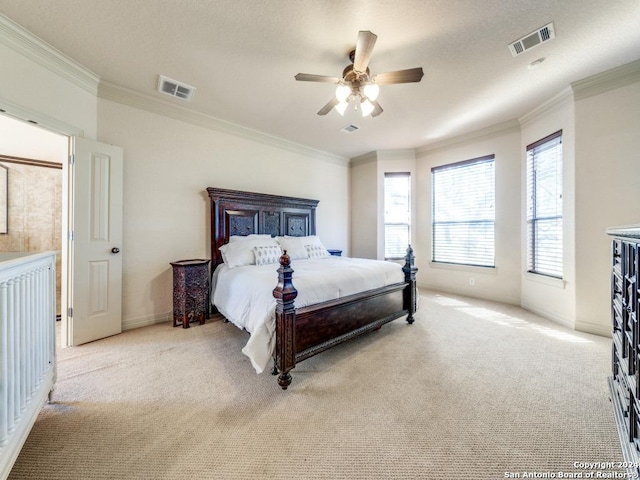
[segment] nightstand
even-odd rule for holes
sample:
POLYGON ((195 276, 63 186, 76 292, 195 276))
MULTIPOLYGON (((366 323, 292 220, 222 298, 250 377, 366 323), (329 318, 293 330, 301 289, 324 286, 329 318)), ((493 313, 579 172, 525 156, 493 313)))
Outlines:
POLYGON ((205 323, 205 318, 209 318, 209 266, 210 260, 192 259, 194 260, 183 260, 175 262, 171 262, 173 269, 173 326, 175 327, 180 325, 184 328, 189 328, 189 322, 198 321, 201 325, 205 323))
POLYGON ((341 256, 342 252, 342 250, 332 249, 327 249, 328 252, 333 256, 341 256))

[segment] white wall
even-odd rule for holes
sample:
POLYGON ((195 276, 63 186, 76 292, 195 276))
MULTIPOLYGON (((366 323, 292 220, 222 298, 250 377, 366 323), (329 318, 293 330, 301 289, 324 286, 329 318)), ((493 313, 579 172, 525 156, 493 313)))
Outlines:
MULTIPOLYGON (((95 140, 96 132, 96 119, 97 99, 95 93, 97 86, 97 78, 93 78, 91 73, 74 64, 66 63, 69 73, 66 77, 52 70, 35 59, 20 52, 20 45, 14 45, 12 49, 0 41, 0 62, 2 73, 0 77, 0 108, 10 114, 25 120, 33 120, 53 130, 67 134, 78 134, 95 140), (69 79, 75 79, 76 83, 69 79)), ((0 22, 6 28, 21 32, 28 37, 30 34, 0 15, 0 22)), ((56 61, 62 63, 66 60, 55 57, 56 61)), ((46 60, 44 53, 40 61, 46 60)), ((7 40, 3 36, 0 40, 7 40)))
MULTIPOLYGON (((377 259, 383 260, 385 256, 384 227, 384 174, 392 172, 409 172, 411 176, 411 192, 415 190, 416 186, 415 173, 415 149, 405 150, 381 150, 368 153, 352 160, 350 172, 351 198, 351 249, 354 257, 377 259)), ((415 196, 412 192, 412 224, 415 220, 416 204, 415 196)), ((413 225, 412 227, 412 244, 415 238, 413 225)))
POLYGON ((520 150, 522 166, 521 186, 522 190, 521 200, 522 222, 521 260, 522 266, 521 305, 525 308, 561 323, 571 328, 575 328, 575 298, 576 290, 575 257, 575 147, 574 100, 572 92, 569 87, 567 90, 524 117, 520 120, 522 125, 520 150), (563 280, 555 279, 539 275, 527 273, 526 192, 526 146, 531 144, 562 129, 563 191, 563 280))
POLYGON ((377 156, 374 152, 352 160, 350 171, 350 181, 351 243, 350 247, 351 255, 355 257, 376 259, 378 254, 378 213, 377 170, 377 156))
POLYGON ((575 104, 576 124, 576 279, 577 286, 576 309, 576 329, 597 333, 610 333, 610 239, 604 232, 607 227, 640 223, 640 82, 630 84, 602 93, 577 99, 575 104))
POLYGON ((172 309, 172 274, 169 262, 185 259, 209 258, 209 200, 205 190, 209 186, 315 199, 320 200, 317 210, 317 231, 326 247, 349 251, 349 170, 347 165, 323 160, 294 151, 203 127, 100 98, 98 105, 99 141, 120 145, 124 150, 124 235, 122 251, 123 257, 123 328, 130 328, 166 319, 172 309))
POLYGON ((521 271, 520 248, 521 193, 520 182, 521 175, 520 134, 517 124, 510 123, 497 130, 438 147, 419 149, 416 158, 417 182, 417 240, 414 249, 419 270, 418 279, 419 286, 514 304, 520 304, 520 285, 521 271), (495 268, 475 267, 443 264, 431 262, 431 168, 485 156, 495 154, 496 196, 495 244, 495 268), (474 279, 474 286, 470 285, 470 278, 474 279))

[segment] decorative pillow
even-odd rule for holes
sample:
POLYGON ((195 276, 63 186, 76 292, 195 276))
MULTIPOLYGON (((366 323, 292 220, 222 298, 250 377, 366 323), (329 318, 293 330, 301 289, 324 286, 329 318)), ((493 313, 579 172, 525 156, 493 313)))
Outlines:
POLYGON ((282 254, 282 250, 280 246, 254 246, 255 261, 257 266, 278 263, 279 260, 282 254))
POLYGON ((323 246, 315 245, 305 245, 306 251, 307 249, 308 256, 310 259, 315 258, 319 258, 326 257, 330 256, 330 254, 323 246))
POLYGON ((224 263, 230 268, 248 265, 255 265, 255 260, 254 247, 259 246, 278 246, 278 242, 274 239, 270 238, 250 238, 250 239, 229 243, 220 247, 220 251, 222 255, 224 263))
POLYGON ((307 237, 275 237, 283 250, 286 250, 291 260, 302 259, 307 259, 308 257, 307 251, 302 239, 307 237))
POLYGON ((245 236, 239 235, 234 235, 229 237, 229 243, 233 243, 235 242, 242 241, 250 239, 255 239, 259 238, 264 239, 268 239, 272 238, 270 234, 250 234, 245 236))

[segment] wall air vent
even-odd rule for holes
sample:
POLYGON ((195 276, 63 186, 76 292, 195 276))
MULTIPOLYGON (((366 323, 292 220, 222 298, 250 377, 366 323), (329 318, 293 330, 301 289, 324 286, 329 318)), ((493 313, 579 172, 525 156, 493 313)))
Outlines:
POLYGON ((555 32, 553 23, 550 23, 510 44, 509 49, 514 57, 519 55, 532 48, 555 38, 555 32))
POLYGON ((165 94, 185 100, 190 101, 195 91, 195 87, 190 86, 186 84, 182 83, 161 75, 159 75, 158 82, 158 91, 165 94))
POLYGON ((355 131, 359 130, 359 127, 353 124, 350 124, 345 127, 341 129, 341 131, 347 133, 351 133, 355 131))

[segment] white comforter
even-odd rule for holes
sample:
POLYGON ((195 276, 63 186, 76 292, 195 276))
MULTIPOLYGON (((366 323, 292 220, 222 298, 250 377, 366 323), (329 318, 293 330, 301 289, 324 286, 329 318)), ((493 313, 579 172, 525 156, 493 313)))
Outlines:
MULTIPOLYGON (((279 263, 260 266, 253 265, 229 268, 222 264, 215 270, 212 285, 212 302, 225 317, 234 324, 250 333, 250 337, 242 352, 248 356, 257 373, 261 373, 269 364, 275 344, 275 300, 272 293, 277 284, 278 278, 277 270, 279 263)), ((323 258, 292 261, 293 275, 293 283, 299 294, 295 300, 296 309, 302 307, 405 281, 404 276, 400 265, 392 262, 332 256, 323 258)))

